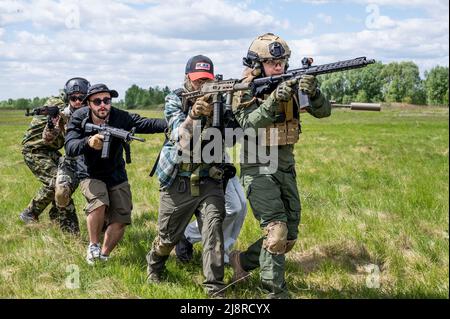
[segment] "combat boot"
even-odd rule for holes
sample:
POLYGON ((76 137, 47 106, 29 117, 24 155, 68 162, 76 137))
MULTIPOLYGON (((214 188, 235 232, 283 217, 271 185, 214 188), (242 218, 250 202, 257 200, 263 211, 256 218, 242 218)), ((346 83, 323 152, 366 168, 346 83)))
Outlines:
POLYGON ((20 213, 19 218, 26 224, 35 223, 39 221, 38 217, 27 208, 27 209, 20 213))
POLYGON ((160 274, 153 272, 149 274, 147 278, 147 283, 152 284, 160 284, 163 280, 161 274, 160 274))
POLYGON ((225 292, 223 291, 208 291, 208 298, 213 299, 223 299, 227 298, 225 296, 225 292))
POLYGON ((229 261, 231 266, 233 270, 233 275, 231 281, 233 283, 237 281, 245 280, 242 278, 246 278, 249 274, 248 272, 244 270, 240 262, 240 253, 242 253, 238 250, 235 250, 230 253, 229 257, 229 261))
POLYGON ((80 232, 78 219, 76 213, 73 211, 65 212, 61 211, 61 216, 58 217, 57 220, 61 229, 62 230, 71 234, 75 235, 79 235, 79 231, 80 232))

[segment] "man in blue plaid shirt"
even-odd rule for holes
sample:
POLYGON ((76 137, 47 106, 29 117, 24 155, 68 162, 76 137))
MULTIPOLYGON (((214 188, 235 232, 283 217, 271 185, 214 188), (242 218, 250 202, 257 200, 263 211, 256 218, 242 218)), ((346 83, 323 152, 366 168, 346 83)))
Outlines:
POLYGON ((213 63, 209 58, 202 55, 191 57, 186 66, 184 88, 167 95, 164 113, 169 126, 168 138, 163 147, 156 170, 161 185, 160 194, 160 204, 158 220, 158 234, 153 242, 151 251, 147 254, 148 270, 148 282, 157 283, 162 280, 166 262, 171 251, 182 237, 186 227, 196 211, 200 212, 197 218, 202 235, 203 253, 203 272, 206 279, 203 284, 209 296, 222 296, 221 290, 224 286, 224 247, 222 225, 225 214, 223 183, 223 173, 215 164, 206 164, 202 157, 198 164, 195 157, 194 145, 200 145, 200 151, 204 145, 200 135, 196 136, 194 128, 198 128, 202 131, 208 128, 211 121, 212 111, 212 105, 205 98, 199 98, 194 102, 181 100, 181 93, 200 89, 203 83, 214 79, 213 63))

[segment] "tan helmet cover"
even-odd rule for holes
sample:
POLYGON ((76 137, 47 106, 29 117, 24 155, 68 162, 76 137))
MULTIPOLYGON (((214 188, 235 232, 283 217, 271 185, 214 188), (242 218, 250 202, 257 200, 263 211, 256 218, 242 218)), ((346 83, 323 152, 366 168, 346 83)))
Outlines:
POLYGON ((269 59, 276 59, 289 58, 291 54, 291 51, 285 40, 271 33, 267 33, 257 37, 250 46, 248 50, 248 55, 256 54, 259 61, 263 61, 269 59))

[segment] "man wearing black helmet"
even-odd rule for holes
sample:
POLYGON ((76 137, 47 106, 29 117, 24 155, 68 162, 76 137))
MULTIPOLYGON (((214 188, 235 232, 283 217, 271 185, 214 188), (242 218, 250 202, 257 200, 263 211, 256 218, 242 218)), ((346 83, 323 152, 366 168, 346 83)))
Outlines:
MULTIPOLYGON (((67 211, 68 227, 71 227, 74 233, 79 233, 79 224, 74 204, 71 196, 78 186, 80 176, 83 176, 86 169, 81 155, 75 158, 65 155, 60 158, 57 173, 55 187, 55 201, 58 208, 63 209, 67 211)), ((67 105, 62 112, 62 115, 65 120, 65 130, 67 127, 68 122, 74 111, 87 105, 83 102, 90 84, 85 78, 76 77, 68 80, 65 85, 63 92, 64 100, 67 105)))
POLYGON ((89 82, 82 78, 72 78, 66 82, 61 97, 53 97, 46 101, 46 106, 59 106, 60 114, 52 120, 54 125, 50 126, 44 117, 35 116, 24 138, 22 151, 26 163, 32 171, 44 185, 31 201, 27 208, 20 214, 20 218, 24 223, 36 222, 44 209, 51 203, 50 218, 58 222, 63 230, 76 234, 80 231, 74 204, 69 194, 67 201, 62 205, 58 193, 58 188, 68 182, 75 189, 76 178, 75 176, 76 164, 74 160, 61 155, 58 150, 64 145, 64 135, 70 115, 73 110, 82 106, 81 102, 86 94, 89 82))
POLYGON ((110 143, 110 149, 108 158, 102 158, 102 151, 104 136, 95 132, 89 133, 84 130, 85 124, 105 125, 130 131, 135 127, 136 133, 155 133, 164 132, 167 126, 164 119, 149 119, 112 107, 112 98, 118 97, 117 91, 111 90, 104 84, 96 84, 89 87, 87 94, 83 101, 87 103, 88 108, 82 108, 74 112, 69 123, 65 143, 66 155, 74 157, 84 155, 83 161, 86 166, 85 176, 81 177, 80 188, 87 201, 85 212, 87 216, 87 225, 90 243, 88 247, 86 259, 89 265, 99 260, 104 261, 108 260, 110 254, 124 235, 125 226, 131 224, 132 199, 123 157, 124 146, 123 141, 113 137, 110 143), (106 228, 102 247, 100 243, 101 230, 106 223, 106 228))

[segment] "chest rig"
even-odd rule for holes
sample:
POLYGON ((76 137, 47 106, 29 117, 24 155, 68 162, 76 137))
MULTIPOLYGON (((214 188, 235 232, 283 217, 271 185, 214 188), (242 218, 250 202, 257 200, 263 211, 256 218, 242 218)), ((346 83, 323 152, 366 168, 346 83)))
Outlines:
MULTIPOLYGON (((262 146, 278 146, 294 144, 299 140, 299 135, 301 132, 297 102, 295 97, 286 102, 280 102, 275 116, 275 122, 265 128, 264 132, 259 140, 262 146)), ((268 95, 263 98, 267 99, 268 95)))
MULTIPOLYGON (((221 165, 210 163, 194 163, 194 157, 193 150, 196 149, 201 152, 206 144, 206 139, 204 139, 207 130, 212 124, 212 117, 201 117, 201 132, 199 141, 194 141, 192 136, 190 142, 190 163, 181 163, 179 166, 179 170, 178 175, 189 178, 191 196, 195 197, 200 195, 200 187, 201 179, 207 177, 211 178, 217 181, 223 181, 226 177, 228 173, 227 168, 221 165), (193 144, 199 143, 199 149, 193 144)), ((193 103, 182 99, 183 110, 186 112, 192 107, 193 103)), ((178 189, 179 192, 183 192, 187 190, 187 186, 185 180, 181 180, 178 189)), ((179 96, 181 99, 181 94, 179 96)), ((209 144, 211 141, 208 141, 209 144)))

